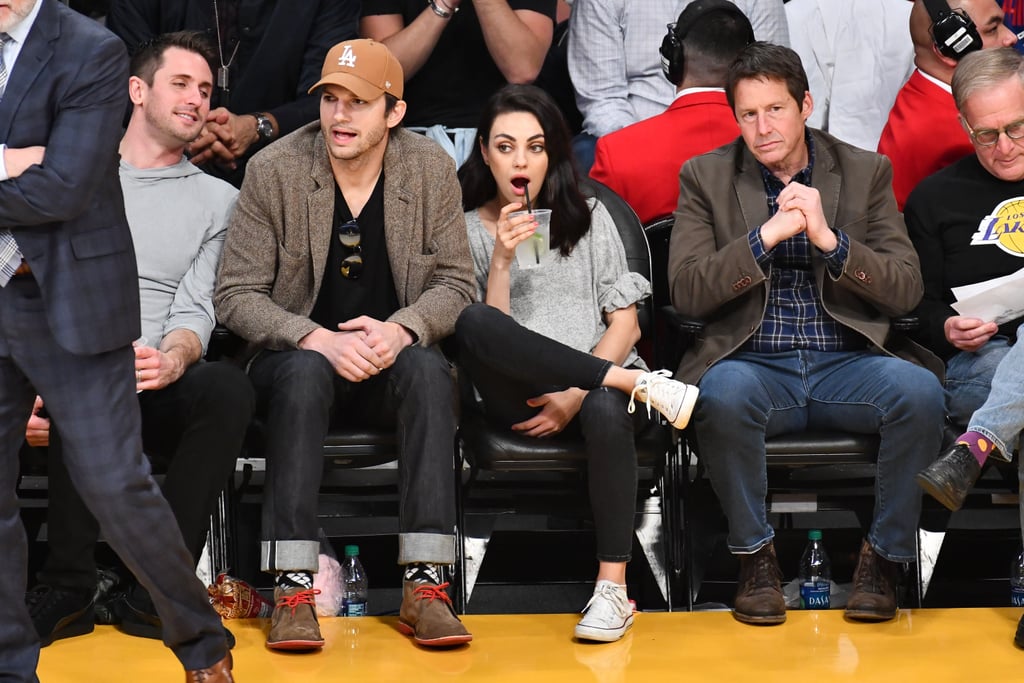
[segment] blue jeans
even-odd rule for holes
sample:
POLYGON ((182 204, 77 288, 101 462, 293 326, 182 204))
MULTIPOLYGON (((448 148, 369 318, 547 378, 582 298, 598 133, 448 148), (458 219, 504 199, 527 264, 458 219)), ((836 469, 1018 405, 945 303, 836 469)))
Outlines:
POLYGON ((364 382, 350 383, 339 377, 325 357, 313 350, 263 351, 250 365, 249 374, 257 394, 257 415, 264 420, 267 475, 263 505, 261 567, 264 571, 317 571, 319 549, 317 511, 317 498, 323 471, 323 442, 332 424, 394 428, 397 436, 399 489, 399 564, 426 562, 451 565, 455 560, 455 513, 454 442, 456 426, 456 393, 449 363, 437 348, 412 345, 401 351, 392 366, 364 382))
POLYGON ((1002 336, 997 336, 992 338, 976 352, 959 352, 950 358, 947 364, 946 378, 945 382, 947 414, 952 424, 960 428, 971 422, 971 416, 987 401, 996 369, 1011 347, 1007 338, 1002 336))
MULTIPOLYGON (((997 457, 1009 461, 1020 434, 1024 427, 1024 345, 1019 342, 1005 348, 991 378, 991 387, 983 405, 974 412, 966 422, 969 430, 978 432, 989 438, 995 445, 998 450, 997 457)), ((1024 324, 1018 330, 1018 341, 1024 333, 1024 324)), ((992 340, 982 348, 984 349, 991 345, 992 340)))
POLYGON ((700 381, 701 392, 694 424, 701 454, 714 488, 729 522, 728 548, 735 554, 753 553, 773 539, 774 532, 768 522, 766 509, 767 481, 764 444, 767 437, 813 429, 880 434, 880 443, 876 471, 874 519, 867 539, 881 556, 900 563, 916 559, 916 531, 922 497, 913 475, 933 461, 941 443, 944 414, 942 386, 930 371, 900 359, 868 352, 823 352, 803 350, 769 354, 739 352, 711 367, 700 381))

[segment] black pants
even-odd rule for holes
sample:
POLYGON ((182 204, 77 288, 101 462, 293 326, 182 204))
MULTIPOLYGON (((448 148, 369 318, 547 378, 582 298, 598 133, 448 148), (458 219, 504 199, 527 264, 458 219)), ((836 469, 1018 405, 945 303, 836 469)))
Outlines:
POLYGON ((456 335, 460 350, 460 365, 467 371, 482 399, 485 413, 493 424, 505 428, 534 416, 540 410, 527 405, 526 399, 573 387, 589 390, 578 414, 562 433, 567 438, 583 436, 588 457, 588 483, 597 536, 597 557, 600 562, 627 562, 631 556, 637 482, 637 461, 634 434, 646 425, 646 412, 642 409, 631 415, 625 410, 629 398, 620 391, 600 386, 612 363, 572 348, 525 328, 497 309, 485 304, 473 304, 464 310, 456 324, 456 335))
POLYGON ((312 350, 264 351, 250 364, 249 375, 258 393, 257 415, 264 421, 267 471, 263 502, 261 568, 266 571, 316 571, 319 551, 317 501, 323 470, 323 442, 331 425, 372 426, 397 432, 399 491, 399 565, 414 562, 455 563, 455 537, 454 440, 456 425, 456 393, 449 363, 437 348, 414 345, 402 350, 391 367, 362 382, 351 383, 339 377, 325 357, 312 350))
MULTIPOLYGON (((151 460, 166 466, 162 490, 194 561, 198 560, 205 542, 210 517, 219 495, 233 472, 254 407, 254 393, 250 382, 242 370, 226 362, 200 362, 189 367, 178 381, 158 391, 144 391, 138 395, 142 419, 143 445, 151 460)), ((59 435, 52 433, 47 462, 50 499, 47 516, 49 554, 38 576, 40 582, 69 588, 94 589, 96 580, 94 546, 99 536, 99 526, 74 487, 62 458, 59 435)))

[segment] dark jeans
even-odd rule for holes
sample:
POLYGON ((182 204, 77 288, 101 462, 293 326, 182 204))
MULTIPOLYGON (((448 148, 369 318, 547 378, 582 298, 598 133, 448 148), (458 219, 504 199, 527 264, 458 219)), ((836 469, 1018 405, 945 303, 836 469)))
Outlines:
POLYGON ((257 393, 257 414, 265 424, 266 485, 264 495, 261 564, 264 571, 318 570, 318 548, 317 496, 323 471, 323 442, 330 426, 364 425, 397 430, 399 490, 399 563, 424 562, 453 565, 455 558, 454 442, 456 425, 456 395, 450 365, 438 349, 410 346, 400 352, 393 366, 364 382, 350 383, 339 377, 325 357, 311 350, 264 351, 251 362, 249 374, 257 393))
MULTIPOLYGON (((219 495, 232 475, 254 407, 254 392, 242 369, 225 362, 200 362, 189 367, 178 381, 158 391, 143 391, 138 397, 142 420, 143 447, 152 461, 167 464, 162 489, 194 562, 198 560, 205 542, 210 517, 219 495)), ((38 576, 41 582, 51 585, 92 590, 96 581, 94 546, 99 536, 99 526, 74 487, 62 458, 59 436, 53 433, 47 459, 50 504, 47 513, 49 554, 38 576)))
POLYGON ((765 438, 812 429, 880 435, 876 469, 874 521, 866 537, 878 554, 896 563, 916 560, 916 533, 923 495, 913 476, 933 461, 940 447, 945 412, 942 387, 930 371, 898 358, 867 352, 830 352, 801 350, 775 353, 738 352, 712 366, 700 381, 701 394, 693 422, 703 461, 729 523, 728 547, 735 554, 753 554, 775 536, 766 514, 767 480, 765 438))
POLYGON ((558 438, 583 436, 588 457, 588 482, 590 499, 595 521, 598 561, 628 562, 631 554, 637 480, 637 462, 634 434, 646 425, 647 418, 644 409, 629 415, 626 409, 628 397, 620 391, 600 386, 612 363, 574 349, 523 327, 501 311, 485 304, 473 304, 465 309, 456 323, 456 335, 460 350, 460 364, 468 373, 481 397, 488 420, 503 428, 531 418, 540 411, 526 404, 526 399, 573 387, 589 390, 577 415, 558 438))

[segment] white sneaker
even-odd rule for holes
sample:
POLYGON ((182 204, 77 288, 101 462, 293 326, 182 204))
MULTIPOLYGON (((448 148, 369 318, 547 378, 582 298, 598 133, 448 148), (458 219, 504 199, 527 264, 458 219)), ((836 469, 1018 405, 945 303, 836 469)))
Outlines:
POLYGON ((608 642, 618 641, 633 624, 633 612, 624 587, 606 579, 597 582, 593 595, 583 611, 584 615, 575 627, 575 637, 581 639, 608 642))
POLYGON ((666 369, 644 373, 638 377, 631 393, 628 412, 633 413, 635 409, 635 399, 638 398, 647 404, 649 416, 652 407, 658 411, 677 429, 684 429, 690 420, 699 392, 697 387, 672 379, 672 373, 666 369))

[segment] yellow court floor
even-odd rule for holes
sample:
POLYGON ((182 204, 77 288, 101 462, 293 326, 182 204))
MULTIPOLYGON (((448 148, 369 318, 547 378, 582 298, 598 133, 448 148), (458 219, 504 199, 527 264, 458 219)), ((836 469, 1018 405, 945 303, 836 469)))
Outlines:
MULTIPOLYGON (((471 645, 450 651, 426 651, 395 631, 395 617, 335 618, 321 620, 327 646, 317 654, 282 654, 264 649, 265 619, 227 622, 237 638, 234 656, 237 683, 319 682, 374 683, 381 681, 433 682, 456 679, 470 683, 479 681, 623 683, 630 681, 813 681, 820 683, 842 680, 940 683, 944 681, 1024 681, 1024 653, 1011 643, 1021 610, 1010 608, 903 610, 895 621, 879 624, 846 623, 841 611, 791 612, 784 626, 754 627, 736 623, 728 612, 638 614, 633 629, 623 640, 612 644, 582 644, 571 638, 576 615, 471 615, 464 618, 476 639, 471 645)), ((86 636, 59 641, 42 651, 38 674, 42 683, 101 682, 180 683, 183 677, 177 661, 159 642, 129 637, 106 625, 86 636)))

